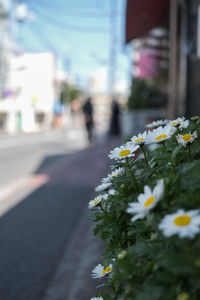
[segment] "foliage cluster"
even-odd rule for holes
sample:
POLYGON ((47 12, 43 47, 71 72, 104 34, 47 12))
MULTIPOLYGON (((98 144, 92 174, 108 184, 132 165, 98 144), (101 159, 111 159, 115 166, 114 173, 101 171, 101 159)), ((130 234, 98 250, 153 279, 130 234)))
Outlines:
POLYGON ((165 103, 163 103, 163 96, 162 96, 160 91, 155 86, 155 85, 150 84, 147 79, 142 79, 134 78, 132 81, 130 90, 130 94, 128 100, 127 106, 130 111, 134 110, 135 109, 144 109, 149 108, 153 106, 160 106, 165 103))
POLYGON ((159 224, 166 215, 175 213, 180 209, 187 211, 195 210, 200 208, 200 118, 194 117, 187 128, 180 129, 176 126, 176 131, 171 138, 157 144, 154 151, 152 145, 141 145, 135 157, 128 157, 123 160, 117 160, 111 165, 112 170, 123 167, 124 172, 112 177, 110 187, 105 186, 106 192, 111 188, 115 191, 107 194, 91 211, 91 215, 96 223, 94 234, 105 242, 106 249, 102 257, 102 263, 105 267, 112 263, 112 271, 103 278, 103 285, 100 279, 100 283, 98 296, 104 300, 200 300, 200 230, 192 237, 180 237, 177 233, 167 237, 159 228, 159 224), (126 213, 130 203, 137 202, 138 197, 144 190, 146 184, 153 190, 159 179, 164 179, 164 193, 160 201, 145 217, 132 222, 130 213, 126 213), (177 142, 177 133, 184 135, 194 131, 197 132, 197 138, 185 147, 177 142))
POLYGON ((60 90, 61 89, 60 93, 61 103, 63 104, 70 103, 74 100, 78 98, 81 94, 82 93, 77 87, 66 82, 62 82, 60 90))

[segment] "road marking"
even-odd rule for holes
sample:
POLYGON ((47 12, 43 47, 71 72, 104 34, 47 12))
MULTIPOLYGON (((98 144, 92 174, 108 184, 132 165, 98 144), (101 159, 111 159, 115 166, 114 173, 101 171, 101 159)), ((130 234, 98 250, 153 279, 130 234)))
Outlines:
POLYGON ((46 174, 38 174, 34 176, 33 176, 30 181, 31 186, 37 188, 38 188, 50 181, 50 176, 46 174))

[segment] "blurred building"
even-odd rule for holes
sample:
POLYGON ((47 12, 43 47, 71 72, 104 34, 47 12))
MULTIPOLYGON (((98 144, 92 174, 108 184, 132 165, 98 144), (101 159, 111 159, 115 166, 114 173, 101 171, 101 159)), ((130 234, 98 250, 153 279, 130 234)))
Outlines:
POLYGON ((134 107, 138 109, 157 108, 162 108, 166 107, 166 103, 168 88, 168 77, 169 55, 169 40, 168 11, 169 4, 167 0, 160 1, 156 0, 152 1, 138 0, 133 1, 127 1, 126 22, 126 42, 131 45, 132 53, 131 55, 133 64, 132 73, 133 78, 137 78, 137 80, 132 80, 131 89, 129 99, 132 103, 128 103, 128 106, 134 107), (140 79, 141 83, 145 83, 146 89, 139 89, 140 79), (148 102, 143 97, 145 93, 149 96, 152 94, 148 102), (140 106, 141 99, 145 100, 140 106), (136 89, 133 85, 137 85, 136 89), (148 89, 150 93, 146 93, 148 89))
POLYGON ((87 90, 88 90, 88 94, 92 97, 93 101, 94 111, 94 117, 96 124, 96 126, 102 129, 103 130, 108 127, 108 121, 110 117, 110 98, 107 94, 107 70, 105 67, 101 67, 89 78, 87 90))
POLYGON ((4 122, 1 123, 1 128, 9 132, 23 131, 24 132, 33 132, 39 130, 47 129, 51 127, 53 116, 53 107, 56 96, 55 83, 55 59, 53 53, 26 53, 15 55, 14 53, 11 58, 11 63, 10 74, 8 82, 8 87, 7 94, 1 102, 0 100, 0 114, 4 116, 4 122))
MULTIPOLYGON (((104 132, 108 129, 111 115, 111 111, 112 97, 108 93, 108 73, 107 68, 101 67, 91 76, 89 80, 87 89, 89 94, 93 99, 94 111, 94 116, 97 128, 99 132, 104 132)), ((112 87, 113 97, 115 97, 122 106, 126 102, 127 90, 128 89, 126 80, 122 80, 120 81, 115 81, 112 87)))
POLYGON ((9 42, 10 44, 9 35, 9 17, 10 1, 8 0, 0 0, 0 99, 3 94, 4 90, 6 89, 6 85, 9 71, 9 42))
POLYGON ((170 85, 169 112, 170 115, 185 114, 189 116, 198 115, 200 114, 200 103, 199 99, 200 89, 200 79, 199 75, 200 71, 200 0, 184 0, 180 1, 176 0, 170 2, 170 30, 171 34, 170 43, 171 47, 170 51, 171 65, 170 63, 169 81, 170 85))
POLYGON ((93 95, 93 97, 96 95, 105 95, 107 91, 107 69, 104 67, 100 68, 90 77, 88 84, 88 89, 89 93, 93 95))
POLYGON ((190 116, 200 114, 200 103, 199 99, 200 87, 200 81, 199 77, 200 67, 200 0, 154 0, 150 1, 142 0, 134 0, 136 1, 127 0, 126 25, 126 43, 133 42, 133 48, 137 50, 133 54, 136 63, 135 64, 134 76, 142 73, 144 75, 151 71, 155 72, 155 68, 156 64, 166 67, 168 64, 168 94, 167 117, 172 118, 181 115, 185 115, 190 116), (150 49, 157 49, 159 58, 156 63, 151 61, 149 57, 141 60, 141 49, 150 49), (159 36, 154 35, 152 40, 151 32, 159 28, 164 29, 163 34, 159 36))

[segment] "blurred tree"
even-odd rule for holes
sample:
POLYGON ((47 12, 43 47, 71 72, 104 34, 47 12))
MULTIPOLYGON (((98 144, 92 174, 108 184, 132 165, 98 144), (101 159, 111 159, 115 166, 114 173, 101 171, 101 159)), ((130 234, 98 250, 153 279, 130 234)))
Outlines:
POLYGON ((149 83, 147 79, 143 79, 136 78, 132 79, 130 93, 128 100, 127 107, 128 105, 128 110, 140 109, 144 109, 152 107, 157 107, 162 106, 165 101, 161 93, 156 86, 149 83))
POLYGON ((61 84, 60 99, 62 104, 69 103, 70 103, 74 100, 78 98, 82 93, 82 91, 75 86, 70 84, 66 82, 62 82, 61 84))

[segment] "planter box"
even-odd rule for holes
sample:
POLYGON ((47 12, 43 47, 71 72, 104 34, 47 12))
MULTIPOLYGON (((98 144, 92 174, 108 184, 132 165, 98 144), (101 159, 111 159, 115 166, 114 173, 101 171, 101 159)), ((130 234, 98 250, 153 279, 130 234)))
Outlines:
POLYGON ((145 109, 143 110, 137 110, 126 112, 122 112, 121 117, 121 127, 122 137, 133 136, 131 135, 136 135, 143 132, 145 129, 145 125, 155 120, 161 119, 165 118, 165 109, 145 109))

